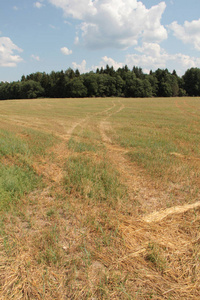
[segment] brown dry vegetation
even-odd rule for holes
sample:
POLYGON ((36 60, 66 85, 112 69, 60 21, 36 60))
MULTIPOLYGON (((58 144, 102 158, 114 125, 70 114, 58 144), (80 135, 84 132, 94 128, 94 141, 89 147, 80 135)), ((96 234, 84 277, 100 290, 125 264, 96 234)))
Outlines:
POLYGON ((0 138, 1 168, 23 167, 27 166, 28 172, 33 172, 38 179, 33 187, 21 193, 16 200, 2 207, 0 227, 0 294, 1 299, 165 299, 199 299, 200 291, 200 204, 199 200, 200 172, 199 132, 200 128, 200 98, 150 99, 114 99, 49 99, 0 102, 1 134, 0 138), (14 149, 1 151, 6 144, 6 134, 12 134, 14 149))

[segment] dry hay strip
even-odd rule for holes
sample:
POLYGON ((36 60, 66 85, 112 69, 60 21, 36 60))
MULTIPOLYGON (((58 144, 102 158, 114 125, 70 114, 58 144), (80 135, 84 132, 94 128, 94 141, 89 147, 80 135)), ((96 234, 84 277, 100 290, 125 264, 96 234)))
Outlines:
POLYGON ((180 153, 175 152, 171 152, 170 155, 180 159, 191 160, 196 161, 200 161, 200 158, 192 156, 187 156, 180 153))
POLYGON ((188 204, 181 206, 177 206, 169 208, 168 208, 164 210, 153 212, 153 213, 148 215, 143 218, 144 221, 150 223, 155 222, 159 222, 170 215, 175 214, 180 214, 188 211, 189 210, 200 207, 200 201, 197 202, 193 204, 188 204))
POLYGON ((126 250, 115 264, 123 266, 131 272, 135 272, 138 278, 134 278, 134 285, 139 286, 142 291, 142 296, 136 299, 150 299, 146 296, 152 292, 152 299, 199 299, 200 291, 200 263, 199 259, 200 251, 200 236, 199 232, 200 220, 200 201, 192 205, 188 205, 181 209, 176 209, 177 213, 173 215, 169 214, 165 220, 160 219, 159 222, 145 222, 141 220, 133 218, 129 220, 123 220, 119 228, 126 246, 126 250), (190 209, 196 207, 195 213, 190 209))

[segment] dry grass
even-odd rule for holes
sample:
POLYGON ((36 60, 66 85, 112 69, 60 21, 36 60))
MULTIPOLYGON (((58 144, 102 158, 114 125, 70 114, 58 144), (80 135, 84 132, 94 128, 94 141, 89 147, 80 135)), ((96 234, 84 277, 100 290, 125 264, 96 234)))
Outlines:
POLYGON ((14 202, 9 202, 9 209, 3 209, 0 213, 0 295, 1 299, 144 299, 199 299, 200 289, 200 247, 199 166, 200 154, 199 149, 200 105, 199 99, 177 99, 55 99, 24 101, 6 101, 0 103, 1 128, 2 132, 0 148, 2 168, 8 169, 14 166, 23 170, 23 176, 30 174, 35 181, 34 185, 19 195, 13 192, 14 202))
POLYGON ((141 294, 138 299, 146 298, 152 291, 152 298, 159 299, 198 299, 200 291, 199 254, 199 228, 200 222, 199 213, 199 209, 186 212, 169 216, 160 222, 146 223, 132 221, 126 222, 121 227, 123 235, 129 249, 130 253, 121 259, 122 263, 127 264, 132 267, 137 274, 136 285, 140 282, 141 288, 141 294))

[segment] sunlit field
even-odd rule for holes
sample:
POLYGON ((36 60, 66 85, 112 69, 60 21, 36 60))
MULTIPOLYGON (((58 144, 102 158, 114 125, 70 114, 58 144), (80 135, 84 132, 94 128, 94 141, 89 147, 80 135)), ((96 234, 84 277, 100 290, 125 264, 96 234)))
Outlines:
POLYGON ((182 98, 143 99, 117 98, 63 99, 48 99, 0 101, 0 288, 1 299, 154 299, 198 299, 200 294, 200 149, 200 98, 182 98))

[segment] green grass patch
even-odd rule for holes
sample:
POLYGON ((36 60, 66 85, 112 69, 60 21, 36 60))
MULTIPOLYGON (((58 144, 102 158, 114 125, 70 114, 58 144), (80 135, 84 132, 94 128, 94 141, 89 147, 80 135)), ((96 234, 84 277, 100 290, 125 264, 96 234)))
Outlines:
MULTIPOLYGON (((132 151, 129 151, 127 154, 129 158, 132 162, 137 162, 137 164, 141 166, 147 170, 150 175, 157 177, 163 177, 166 173, 174 164, 179 165, 179 161, 176 160, 170 153, 176 153, 180 151, 174 142, 168 139, 164 139, 164 137, 152 136, 138 134, 135 136, 131 136, 129 142, 128 147, 132 147, 136 148, 132 151)), ((127 148, 127 141, 127 139, 125 142, 127 148)))
POLYGON ((26 141, 23 141, 27 143, 28 147, 30 150, 31 155, 44 155, 46 154, 46 150, 54 145, 54 143, 59 141, 59 138, 54 136, 53 134, 50 134, 43 132, 31 129, 26 129, 26 131, 24 131, 24 133, 27 137, 26 141))
POLYGON ((38 255, 37 260, 39 264, 44 264, 49 266, 52 265, 59 264, 60 262, 62 253, 61 248, 59 245, 59 232, 56 226, 51 226, 50 228, 44 229, 44 230, 40 236, 36 238, 35 243, 35 245, 38 249, 38 255))
MULTIPOLYGON (((174 157, 169 154, 165 153, 161 151, 154 151, 151 149, 139 149, 137 150, 128 152, 127 155, 129 157, 130 161, 135 162, 140 166, 141 166, 147 170, 148 174, 155 178, 161 178, 159 179, 167 178, 170 180, 174 180, 180 171, 180 166, 182 166, 181 171, 183 174, 183 167, 180 160, 178 160, 174 157)), ((185 173, 187 168, 186 164, 185 167, 185 173)))
POLYGON ((28 155, 30 154, 30 150, 29 149, 28 144, 18 137, 15 134, 5 130, 0 130, 0 156, 5 156, 9 155, 13 156, 17 154, 28 155))
MULTIPOLYGON (((0 163, 0 211, 6 211, 8 210, 19 201, 21 197, 35 189, 36 187, 41 186, 41 179, 34 171, 31 166, 32 156, 34 151, 31 145, 27 139, 26 140, 19 136, 14 133, 10 132, 6 130, 0 130, 0 158, 5 158, 4 163, 0 163)), ((36 135, 34 139, 42 143, 36 135)), ((45 150, 45 142, 43 148, 45 150)), ((27 138, 27 132, 26 135, 27 138)))
POLYGON ((77 196, 81 196, 87 199, 91 199, 96 202, 97 201, 106 201, 110 204, 114 204, 117 200, 125 197, 126 193, 125 187, 119 182, 118 174, 113 168, 113 167, 103 161, 98 162, 94 161, 90 158, 84 157, 80 155, 76 157, 72 157, 67 161, 66 168, 65 184, 67 193, 69 194, 73 194, 77 196))
POLYGON ((152 263, 155 267, 157 269, 160 271, 164 271, 166 268, 166 260, 163 255, 164 250, 155 243, 149 243, 147 251, 146 260, 152 263))
POLYGON ((2 164, 0 164, 0 211, 5 211, 9 210, 12 205, 16 204, 17 200, 18 202, 22 196, 36 188, 40 183, 41 179, 35 174, 33 170, 28 167, 27 166, 23 168, 18 166, 6 166, 2 164))
POLYGON ((84 142, 79 142, 72 138, 71 138, 68 143, 68 147, 69 149, 74 151, 75 152, 81 153, 84 152, 96 152, 97 148, 96 146, 95 146, 90 143, 84 142))
POLYGON ((29 157, 32 155, 45 155, 46 151, 46 149, 51 147, 55 144, 54 143, 59 141, 60 140, 56 137, 50 134, 30 129, 23 130, 21 134, 21 136, 17 136, 16 134, 9 131, 0 129, 0 157, 3 156, 16 156, 16 154, 20 154, 21 155, 25 158, 29 157))
POLYGON ((94 121, 90 123, 90 125, 84 128, 84 127, 79 128, 79 130, 80 131, 76 132, 76 135, 83 139, 85 139, 98 143, 96 142, 101 141, 101 136, 98 130, 98 126, 96 125, 95 121, 94 121))

